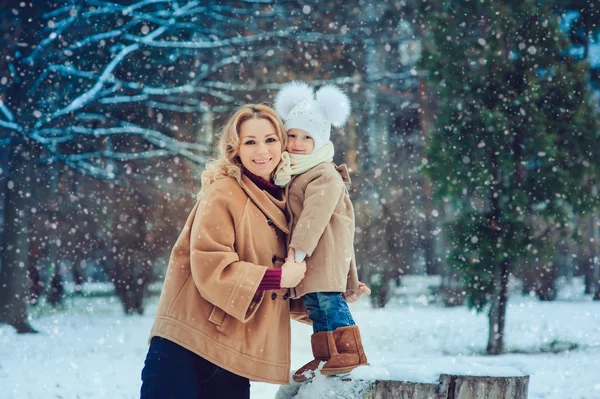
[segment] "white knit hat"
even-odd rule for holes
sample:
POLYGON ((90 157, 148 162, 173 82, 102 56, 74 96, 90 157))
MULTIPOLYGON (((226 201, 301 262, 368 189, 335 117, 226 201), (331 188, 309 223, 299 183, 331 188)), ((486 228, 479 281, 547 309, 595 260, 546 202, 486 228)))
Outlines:
POLYGON ((331 126, 340 127, 346 123, 351 111, 349 98, 337 86, 326 84, 313 95, 313 88, 305 82, 299 81, 293 81, 284 85, 275 98, 275 108, 284 121, 286 130, 295 128, 304 130, 311 135, 315 143, 314 152, 330 141, 331 126))

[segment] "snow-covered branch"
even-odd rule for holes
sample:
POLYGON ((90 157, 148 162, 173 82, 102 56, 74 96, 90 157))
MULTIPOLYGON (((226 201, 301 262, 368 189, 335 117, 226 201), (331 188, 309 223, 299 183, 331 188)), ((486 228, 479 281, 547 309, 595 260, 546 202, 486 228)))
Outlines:
MULTIPOLYGON (((0 127, 1 127, 18 132, 23 133, 23 128, 18 123, 14 122, 14 116, 6 104, 5 104, 0 97, 0 115, 4 116, 6 120, 0 119, 0 127)), ((0 146, 7 145, 11 140, 3 140, 0 142, 0 146)))
MULTIPOLYGON (((176 155, 195 164, 204 165, 209 148, 200 144, 176 141, 170 127, 163 133, 158 126, 171 126, 153 118, 159 110, 161 118, 173 118, 176 114, 228 113, 236 106, 248 101, 247 91, 268 89, 278 84, 268 83, 267 67, 253 72, 252 63, 284 53, 299 42, 312 43, 355 44, 360 43, 349 35, 304 31, 304 26, 293 23, 273 24, 272 28, 267 28, 269 19, 284 21, 289 16, 290 4, 270 1, 246 1, 253 6, 218 4, 192 0, 140 0, 125 4, 115 1, 91 0, 71 0, 70 5, 44 14, 48 21, 43 29, 44 37, 27 59, 38 64, 31 83, 26 87, 34 117, 20 124, 0 102, 0 125, 19 132, 46 148, 54 160, 64 162, 82 172, 99 178, 112 179, 109 172, 103 171, 102 159, 147 162, 153 158, 176 155), (120 152, 104 149, 107 136, 126 143, 130 136, 137 145, 119 147, 120 152)), ((194 140, 195 126, 182 133, 186 140, 194 140)), ((357 77, 339 78, 337 83, 357 83, 357 77)))
POLYGON ((79 162, 80 161, 92 159, 110 159, 122 161, 126 161, 158 158, 172 155, 171 151, 163 150, 151 150, 131 153, 111 151, 107 150, 97 151, 85 153, 64 155, 62 157, 63 160, 67 159, 73 161, 79 162))
MULTIPOLYGON (((127 15, 134 11, 149 5, 165 4, 169 5, 174 2, 171 0, 146 0, 137 2, 127 6, 107 1, 87 0, 86 3, 90 5, 99 7, 98 9, 85 13, 86 17, 103 14, 116 14, 127 15)), ((194 3, 194 6, 198 4, 197 0, 187 4, 194 3)))
MULTIPOLYGON (((123 16, 128 16, 147 8, 153 9, 158 5, 172 6, 170 18, 157 20, 152 14, 136 15, 122 28, 98 33, 79 40, 67 47, 71 51, 84 48, 94 43, 120 39, 134 42, 128 45, 123 43, 119 46, 112 46, 117 52, 100 73, 83 71, 70 64, 53 65, 42 74, 32 89, 35 91, 49 75, 50 71, 58 72, 63 75, 72 75, 94 80, 94 84, 87 90, 72 100, 66 105, 47 116, 39 119, 35 126, 36 131, 59 118, 78 111, 94 103, 105 104, 115 104, 114 100, 106 97, 124 89, 139 89, 141 93, 131 95, 128 102, 148 99, 144 94, 155 96, 165 96, 184 93, 189 95, 202 94, 213 97, 225 103, 237 103, 236 98, 224 92, 203 87, 198 83, 208 75, 227 65, 239 62, 241 58, 254 56, 253 52, 241 52, 214 62, 212 66, 187 83, 170 87, 150 85, 146 82, 126 82, 116 77, 117 70, 129 56, 148 46, 156 46, 176 42, 176 48, 211 49, 252 43, 274 37, 287 37, 294 32, 296 28, 290 28, 272 33, 249 36, 238 36, 214 40, 187 41, 157 40, 162 34, 171 34, 178 17, 189 14, 192 9, 198 11, 199 2, 191 1, 181 7, 171 1, 165 0, 151 0, 141 1, 125 6, 105 1, 87 0, 88 4, 100 7, 84 14, 88 17, 117 13, 123 16), (151 31, 143 32, 142 36, 124 32, 141 21, 147 20, 151 16, 158 27, 151 31)), ((70 12, 68 18, 54 25, 60 27, 69 26, 77 13, 70 12)), ((122 102, 127 96, 119 95, 116 97, 122 102)), ((229 8, 229 12, 243 11, 229 8)), ((188 24, 188 28, 193 29, 193 24, 188 24)))
MULTIPOLYGON (((106 67, 96 83, 92 87, 92 88, 72 101, 69 105, 53 113, 45 119, 38 122, 35 127, 38 129, 45 123, 47 123, 61 116, 75 111, 83 107, 96 99, 98 94, 104 87, 105 83, 110 82, 114 70, 125 58, 129 54, 139 49, 139 45, 135 44, 126 47, 121 50, 106 67)), ((164 32, 164 28, 159 28, 150 34, 149 36, 156 36, 164 32)))
POLYGON ((150 176, 147 174, 136 173, 128 169, 124 175, 117 174, 112 170, 108 170, 104 165, 96 164, 82 160, 74 160, 58 153, 53 159, 59 160, 67 165, 73 170, 85 175, 101 180, 109 181, 125 187, 130 187, 130 180, 138 181, 154 188, 154 189, 173 194, 181 194, 188 195, 192 194, 189 189, 180 186, 168 178, 163 178, 156 176, 150 176))
POLYGON ((79 49, 91 44, 105 40, 117 37, 123 34, 123 30, 119 29, 118 30, 114 30, 106 32, 99 33, 85 38, 75 43, 68 46, 67 49, 71 51, 79 49))
POLYGON ((284 29, 279 31, 245 36, 239 36, 228 38, 209 41, 189 41, 167 40, 155 40, 146 36, 141 36, 130 34, 124 35, 124 38, 138 43, 142 43, 147 46, 160 48, 187 49, 214 49, 238 45, 246 45, 277 38, 278 39, 287 38, 294 34, 297 30, 294 26, 290 28, 284 29))
MULTIPOLYGON (((181 105, 165 103, 156 101, 149 101, 145 103, 150 107, 168 111, 184 113, 204 112, 208 109, 206 105, 200 104, 195 106, 185 105, 181 105)), ((211 106, 209 110, 215 113, 230 112, 237 106, 235 105, 222 105, 220 106, 211 106)))
POLYGON ((52 145, 58 142, 66 142, 73 139, 77 135, 85 135, 93 137, 103 137, 121 135, 135 135, 141 137, 149 143, 160 148, 168 151, 172 154, 178 154, 198 164, 204 164, 206 160, 204 156, 195 154, 194 151, 202 153, 209 149, 203 144, 183 142, 172 138, 158 131, 141 127, 121 120, 122 126, 107 128, 90 128, 82 126, 69 126, 65 128, 51 128, 38 130, 33 134, 33 138, 45 145, 52 145))
POLYGON ((2 100, 0 97, 0 111, 9 122, 13 122, 14 120, 14 115, 2 100))
POLYGON ((19 132, 23 132, 23 128, 19 125, 15 123, 11 122, 8 122, 0 119, 0 127, 2 127, 19 132))
POLYGON ((31 54, 31 55, 26 58, 24 62, 32 63, 34 62, 38 54, 47 46, 54 41, 57 40, 64 31, 75 23, 77 19, 77 15, 73 15, 65 20, 59 22, 55 27, 56 29, 51 32, 48 37, 43 40, 39 43, 31 54))

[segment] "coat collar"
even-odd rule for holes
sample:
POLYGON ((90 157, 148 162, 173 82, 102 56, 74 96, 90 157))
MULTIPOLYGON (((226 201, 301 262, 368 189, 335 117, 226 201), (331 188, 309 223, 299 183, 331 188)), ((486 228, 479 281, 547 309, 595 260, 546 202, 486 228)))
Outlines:
POLYGON ((343 164, 339 166, 335 165, 334 163, 334 166, 336 166, 336 170, 339 172, 341 176, 343 181, 348 184, 352 183, 351 182, 349 172, 347 167, 346 164, 343 164))
MULTIPOLYGON (((350 175, 347 167, 345 163, 339 166, 332 162, 332 163, 338 172, 341 176, 344 183, 350 184, 351 182, 350 175)), ((285 190, 285 195, 283 195, 287 198, 289 192, 289 188, 293 180, 294 180, 299 176, 302 174, 295 174, 297 175, 292 175, 290 182, 286 185, 285 190)))
POLYGON ((266 216, 273 221, 274 224, 282 231, 286 234, 289 234, 288 224, 284 213, 286 203, 285 196, 282 201, 274 197, 267 192, 257 187, 255 183, 250 178, 243 174, 240 185, 245 192, 266 216))

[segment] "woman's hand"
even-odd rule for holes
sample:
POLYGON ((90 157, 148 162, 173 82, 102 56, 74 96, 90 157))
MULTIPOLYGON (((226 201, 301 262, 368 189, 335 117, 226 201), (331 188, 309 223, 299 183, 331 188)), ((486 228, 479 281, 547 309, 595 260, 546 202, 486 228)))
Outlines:
POLYGON ((304 277, 306 270, 306 262, 304 261, 297 263, 294 260, 294 254, 295 252, 293 248, 288 249, 288 256, 282 268, 281 283, 280 283, 282 288, 291 288, 296 287, 299 283, 304 277))
POLYGON ((363 294, 368 295, 372 294, 371 293, 371 289, 363 283, 359 281, 358 293, 353 292, 355 291, 350 290, 346 291, 343 295, 344 299, 349 303, 352 303, 357 301, 363 294))

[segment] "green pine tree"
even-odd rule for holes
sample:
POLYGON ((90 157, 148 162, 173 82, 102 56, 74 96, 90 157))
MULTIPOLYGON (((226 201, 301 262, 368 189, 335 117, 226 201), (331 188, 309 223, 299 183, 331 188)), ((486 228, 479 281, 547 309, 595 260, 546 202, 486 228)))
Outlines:
POLYGON ((600 123, 588 84, 588 65, 568 56, 569 41, 559 28, 557 17, 536 0, 454 0, 441 2, 423 2, 420 11, 427 28, 427 37, 421 67, 428 71, 431 85, 437 92, 439 99, 438 110, 429 142, 425 170, 432 180, 438 196, 451 204, 456 214, 447 227, 451 248, 448 260, 450 266, 460 273, 470 306, 480 310, 489 309, 489 336, 487 352, 494 355, 502 352, 507 299, 508 275, 519 266, 519 261, 539 247, 531 221, 543 219, 552 229, 564 226, 572 213, 585 214, 599 205, 596 193, 600 158, 598 142, 600 123))

